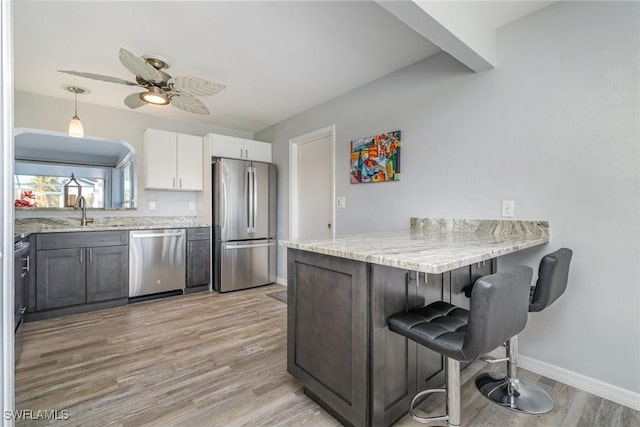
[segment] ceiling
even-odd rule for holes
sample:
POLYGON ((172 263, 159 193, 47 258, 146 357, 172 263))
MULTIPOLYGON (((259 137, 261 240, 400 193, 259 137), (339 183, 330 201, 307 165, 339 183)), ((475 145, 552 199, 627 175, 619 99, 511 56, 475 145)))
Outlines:
MULTIPOLYGON (((195 76, 225 84, 227 88, 220 94, 201 98, 211 112, 211 116, 190 114, 169 106, 146 105, 137 111, 162 117, 246 131, 255 132, 385 75, 439 52, 438 48, 372 1, 284 2, 152 1, 14 1, 15 86, 17 90, 72 100, 72 95, 62 88, 66 85, 76 85, 89 89, 91 93, 78 96, 80 115, 82 102, 126 109, 122 99, 140 89, 63 74, 55 70, 74 70, 107 75, 129 80, 134 78, 118 61, 118 49, 123 46, 136 54, 156 54, 168 59, 173 66, 165 71, 174 76, 195 76)), ((493 11, 478 13, 492 25, 501 25, 540 7, 510 7, 511 2, 489 2, 493 11)))

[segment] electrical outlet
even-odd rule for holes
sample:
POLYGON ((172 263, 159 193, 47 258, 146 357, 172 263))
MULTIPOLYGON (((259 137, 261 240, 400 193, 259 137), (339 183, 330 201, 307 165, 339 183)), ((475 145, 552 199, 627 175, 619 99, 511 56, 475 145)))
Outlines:
POLYGON ((342 209, 346 208, 346 197, 342 196, 338 197, 337 198, 337 208, 342 208, 342 209))
POLYGON ((189 210, 193 211, 196 210, 196 203, 194 202, 189 202, 188 206, 189 210))
POLYGON ((514 215, 514 203, 513 201, 503 200, 502 203, 502 212, 501 216, 504 217, 513 217, 514 215))
POLYGON ((156 210, 156 202, 154 201, 150 201, 149 204, 149 210, 154 211, 152 210, 156 210))

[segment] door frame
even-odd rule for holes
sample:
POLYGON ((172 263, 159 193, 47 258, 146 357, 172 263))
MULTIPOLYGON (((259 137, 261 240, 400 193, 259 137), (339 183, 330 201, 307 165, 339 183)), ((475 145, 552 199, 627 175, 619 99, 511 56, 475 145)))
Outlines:
POLYGON ((298 219, 297 215, 298 209, 297 191, 298 175, 298 154, 300 145, 325 137, 330 137, 331 166, 330 164, 331 174, 330 178, 331 186, 331 236, 335 238, 336 222, 336 217, 335 196, 336 192, 335 185, 335 125, 331 125, 324 128, 298 136, 289 140, 289 239, 296 239, 298 236, 298 219))

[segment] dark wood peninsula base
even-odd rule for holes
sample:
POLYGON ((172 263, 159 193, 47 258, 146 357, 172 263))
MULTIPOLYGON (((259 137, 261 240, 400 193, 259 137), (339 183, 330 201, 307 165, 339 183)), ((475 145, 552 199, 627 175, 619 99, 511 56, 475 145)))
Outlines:
POLYGON ((468 300, 464 294, 465 287, 470 286, 479 277, 497 272, 496 258, 437 274, 428 274, 420 273, 416 286, 416 272, 412 271, 288 248, 288 371, 303 383, 306 393, 342 423, 355 426, 389 426, 407 413, 410 401, 415 394, 423 389, 437 387, 444 383, 444 368, 441 356, 387 329, 387 318, 392 314, 440 300, 468 308, 468 300))

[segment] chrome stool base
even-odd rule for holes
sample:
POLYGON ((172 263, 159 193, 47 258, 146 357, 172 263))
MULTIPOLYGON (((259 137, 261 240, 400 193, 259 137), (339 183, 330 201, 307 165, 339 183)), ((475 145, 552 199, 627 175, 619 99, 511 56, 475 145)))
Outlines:
POLYGON ((544 390, 535 384, 493 373, 484 373, 475 378, 476 386, 483 395, 494 402, 508 409, 518 412, 529 414, 543 414, 549 412, 553 407, 553 400, 544 390))

